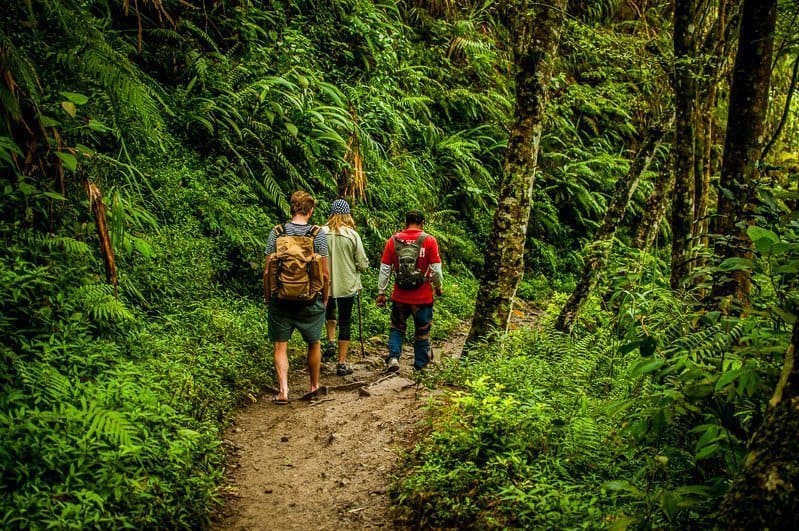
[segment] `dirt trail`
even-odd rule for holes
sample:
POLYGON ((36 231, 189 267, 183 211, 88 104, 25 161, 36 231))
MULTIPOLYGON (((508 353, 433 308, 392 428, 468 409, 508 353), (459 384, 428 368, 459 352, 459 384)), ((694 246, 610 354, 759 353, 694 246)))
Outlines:
MULTIPOLYGON (((354 341, 351 357, 356 372, 344 377, 335 376, 335 363, 323 365, 320 394, 315 401, 299 400, 309 384, 303 356, 294 352, 290 373, 291 402, 286 406, 270 403, 271 394, 267 394, 240 412, 224 440, 228 456, 226 502, 214 519, 212 530, 232 530, 313 529, 324 530, 388 528, 405 530, 407 526, 388 515, 389 500, 387 490, 401 450, 411 444, 431 391, 415 382, 412 348, 406 345, 398 374, 386 375, 383 371, 384 338, 376 338, 366 344, 366 355, 360 356, 360 344, 354 341)), ((436 360, 459 353, 465 338, 466 328, 451 334, 445 344, 433 342, 436 360)))

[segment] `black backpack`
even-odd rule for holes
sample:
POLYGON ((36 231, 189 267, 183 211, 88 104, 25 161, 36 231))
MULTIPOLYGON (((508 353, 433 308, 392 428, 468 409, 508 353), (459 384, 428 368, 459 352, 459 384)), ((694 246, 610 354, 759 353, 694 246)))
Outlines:
POLYGON ((394 247, 398 260, 398 268, 395 272, 395 284, 403 289, 414 289, 420 287, 424 282, 426 278, 426 272, 419 269, 418 262, 423 244, 427 236, 423 231, 413 243, 406 243, 394 235, 394 247))

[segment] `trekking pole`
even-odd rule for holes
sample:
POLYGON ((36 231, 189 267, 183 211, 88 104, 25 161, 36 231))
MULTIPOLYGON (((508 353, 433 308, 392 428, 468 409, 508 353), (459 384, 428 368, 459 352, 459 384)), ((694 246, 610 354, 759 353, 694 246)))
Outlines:
POLYGON ((363 336, 362 308, 361 299, 361 291, 358 291, 357 296, 358 311, 359 331, 359 339, 361 347, 361 355, 362 359, 365 358, 365 354, 363 336))

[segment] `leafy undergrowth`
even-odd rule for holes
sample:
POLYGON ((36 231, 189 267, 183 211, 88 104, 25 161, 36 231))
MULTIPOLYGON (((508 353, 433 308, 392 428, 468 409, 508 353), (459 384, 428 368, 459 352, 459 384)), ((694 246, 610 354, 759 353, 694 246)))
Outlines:
POLYGON ((599 337, 580 346, 563 337, 555 339, 551 332, 528 329, 512 332, 500 349, 472 351, 467 358, 445 370, 441 379, 462 388, 433 406, 429 431, 409 456, 406 464, 410 472, 398 482, 394 494, 396 503, 410 510, 426 526, 453 528, 573 528, 599 526, 614 518, 614 502, 608 497, 602 497, 597 489, 585 489, 586 484, 599 485, 608 479, 631 472, 629 461, 617 459, 621 441, 607 435, 613 431, 609 419, 597 413, 601 402, 591 389, 596 387, 596 371, 608 338, 599 337))
MULTIPOLYGON (((204 299, 154 297, 148 306, 153 315, 143 319, 124 292, 115 299, 112 288, 99 282, 91 270, 88 245, 75 239, 40 236, 2 223, 0 233, 7 244, 0 256, 0 287, 4 295, 0 325, 2 365, 0 380, 14 390, 0 395, 0 525, 4 528, 197 528, 207 521, 208 508, 216 503, 222 463, 218 431, 232 407, 271 376, 271 367, 263 355, 264 320, 262 308, 221 292, 204 299)), ((170 242, 173 255, 191 251, 188 240, 170 242)), ((204 261, 194 256, 195 271, 202 270, 204 261)))
POLYGON ((755 317, 736 319, 691 310, 664 291, 655 288, 643 293, 627 292, 612 301, 613 315, 594 306, 586 310, 584 325, 570 337, 553 330, 552 322, 563 297, 559 295, 533 327, 520 328, 476 349, 431 377, 431 382, 452 390, 433 403, 428 427, 406 459, 392 490, 394 509, 423 527, 495 529, 676 529, 712 527, 713 510, 742 463, 746 443, 758 423, 782 360, 770 357, 785 350, 787 333, 774 334, 768 322, 755 317))

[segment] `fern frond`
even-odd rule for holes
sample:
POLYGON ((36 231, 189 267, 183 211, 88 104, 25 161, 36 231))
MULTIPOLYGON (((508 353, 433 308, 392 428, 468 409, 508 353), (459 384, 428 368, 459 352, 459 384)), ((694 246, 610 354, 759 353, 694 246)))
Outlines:
POLYGON ((15 370, 20 379, 31 391, 35 395, 41 394, 49 398, 52 402, 57 403, 70 397, 72 392, 72 385, 70 380, 59 372, 56 368, 49 364, 44 362, 26 362, 14 356, 12 362, 15 370))
POLYGON ((88 314, 98 321, 105 322, 131 320, 134 318, 132 313, 114 296, 114 290, 113 286, 106 284, 97 284, 95 285, 85 285, 76 289, 74 293, 75 298, 88 314))
POLYGON ((102 437, 107 439, 118 446, 130 446, 138 442, 137 431, 126 415, 120 412, 104 408, 92 401, 81 400, 81 407, 79 411, 71 406, 66 406, 82 416, 83 423, 86 428, 88 437, 102 437))

